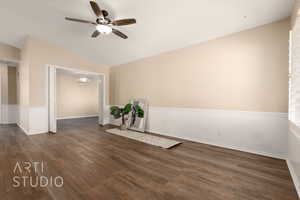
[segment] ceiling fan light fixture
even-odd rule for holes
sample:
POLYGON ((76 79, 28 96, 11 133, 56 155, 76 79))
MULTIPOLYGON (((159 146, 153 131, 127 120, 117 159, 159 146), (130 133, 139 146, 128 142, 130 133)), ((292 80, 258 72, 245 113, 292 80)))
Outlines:
POLYGON ((92 33, 91 37, 93 38, 97 38, 100 34, 106 35, 112 33, 113 33, 119 37, 120 37, 127 40, 128 36, 113 27, 118 26, 122 26, 134 24, 136 23, 136 19, 132 18, 123 19, 113 20, 109 17, 108 18, 109 14, 106 10, 102 10, 96 2, 96 0, 90 0, 90 5, 93 11, 96 16, 97 17, 95 22, 93 21, 80 19, 67 17, 65 19, 69 21, 77 22, 94 25, 96 30, 92 33))
POLYGON ((102 34, 110 34, 112 32, 112 28, 111 27, 107 25, 102 25, 100 24, 96 26, 96 29, 102 34))

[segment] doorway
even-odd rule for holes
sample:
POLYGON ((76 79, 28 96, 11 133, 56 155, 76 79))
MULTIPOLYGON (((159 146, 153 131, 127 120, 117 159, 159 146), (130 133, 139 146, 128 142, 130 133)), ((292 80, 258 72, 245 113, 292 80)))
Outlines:
POLYGON ((0 61, 0 124, 17 124, 18 120, 18 69, 17 63, 8 62, 0 61))
POLYGON ((47 65, 48 77, 48 100, 49 132, 56 133, 58 129, 58 121, 61 128, 62 123, 68 123, 68 120, 75 119, 85 119, 90 118, 100 125, 104 125, 104 112, 106 95, 105 90, 105 76, 104 74, 85 71, 78 70, 70 68, 47 65))

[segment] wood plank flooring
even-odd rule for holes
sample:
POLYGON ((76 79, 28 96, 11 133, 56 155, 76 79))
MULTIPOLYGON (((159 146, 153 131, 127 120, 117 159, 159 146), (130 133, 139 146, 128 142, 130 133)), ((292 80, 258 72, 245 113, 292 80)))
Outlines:
POLYGON ((0 200, 123 200, 188 200, 192 199, 211 200, 294 200, 298 199, 292 180, 285 161, 227 149, 186 141, 182 144, 170 150, 166 150, 121 137, 109 134, 103 131, 110 127, 101 127, 96 124, 95 119, 87 119, 83 120, 64 120, 59 123, 59 132, 55 135, 42 134, 28 137, 16 126, 0 126, 0 200), (16 163, 25 161, 35 162, 43 161, 45 167, 43 172, 32 172, 28 175, 35 177, 43 175, 47 177, 63 176, 64 184, 62 188, 52 187, 13 187, 13 170, 16 163))

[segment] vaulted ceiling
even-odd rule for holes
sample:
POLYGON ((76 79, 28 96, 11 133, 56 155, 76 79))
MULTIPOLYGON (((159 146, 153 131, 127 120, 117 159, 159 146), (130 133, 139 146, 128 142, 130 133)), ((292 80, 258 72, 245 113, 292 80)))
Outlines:
POLYGON ((124 63, 191 45, 197 43, 279 20, 290 16, 294 0, 125 0, 96 0, 100 6, 109 11, 113 19, 133 17, 137 19, 137 24, 118 28, 130 37, 124 40, 112 34, 107 36, 101 36, 96 39, 92 39, 91 35, 95 28, 93 25, 74 23, 64 20, 66 16, 90 20, 95 20, 95 17, 90 7, 88 0, 3 0, 0 4, 0 22, 1 26, 0 37, 0 42, 6 43, 21 48, 22 42, 27 35, 48 41, 61 46, 71 51, 100 64, 105 64, 111 66, 124 63))

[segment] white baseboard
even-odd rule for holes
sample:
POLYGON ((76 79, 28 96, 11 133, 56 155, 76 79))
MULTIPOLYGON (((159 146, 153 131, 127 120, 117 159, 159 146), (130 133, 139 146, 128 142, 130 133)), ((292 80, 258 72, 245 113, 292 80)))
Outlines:
POLYGON ((76 116, 62 117, 57 118, 57 120, 72 119, 88 118, 96 117, 100 116, 97 114, 95 115, 90 115, 80 116, 76 116))
MULTIPOLYGON (((252 112, 229 110, 214 110, 204 109, 182 108, 154 107, 150 107, 147 123, 146 130, 150 132, 173 137, 180 138, 191 141, 213 145, 257 154, 276 158, 285 159, 287 158, 287 149, 288 113, 252 112)), ((117 120, 111 120, 111 124, 118 125, 121 123, 117 120)))
POLYGON ((297 175, 294 169, 292 164, 289 160, 288 158, 286 161, 291 175, 295 186, 296 190, 298 194, 300 200, 300 180, 299 180, 297 175))
POLYGON ((19 123, 17 123, 17 126, 27 135, 29 135, 29 132, 19 123))

